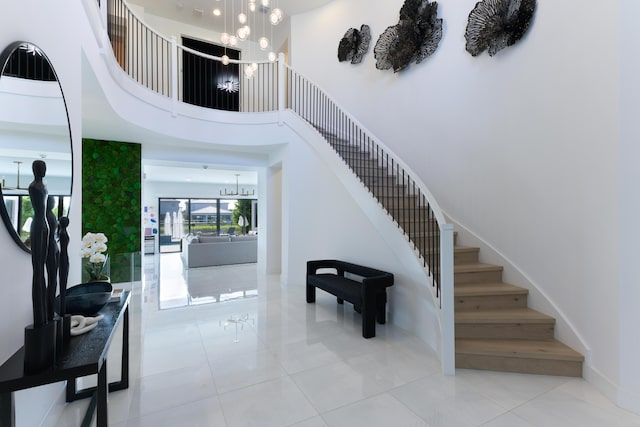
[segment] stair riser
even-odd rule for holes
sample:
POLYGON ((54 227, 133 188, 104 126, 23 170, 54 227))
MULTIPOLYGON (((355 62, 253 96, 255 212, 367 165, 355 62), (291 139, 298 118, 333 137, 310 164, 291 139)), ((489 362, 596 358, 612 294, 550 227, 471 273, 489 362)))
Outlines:
POLYGON ((344 159, 348 162, 352 159, 356 159, 361 160, 363 159, 370 160, 370 153, 366 152, 360 151, 351 147, 346 147, 337 145, 334 148, 337 153, 344 159))
POLYGON ((472 324, 466 323, 462 324, 456 323, 455 328, 455 335, 457 339, 475 338, 480 339, 511 339, 534 340, 545 340, 554 338, 554 325, 547 323, 502 323, 498 324, 490 323, 476 323, 472 324))
POLYGON ((419 208, 416 197, 414 196, 391 197, 385 196, 376 196, 377 200, 386 208, 390 211, 397 211, 398 207, 405 209, 415 209, 419 208))
POLYGON ((375 186, 369 190, 377 197, 396 197, 399 195, 404 195, 406 190, 404 186, 398 185, 396 186, 383 186, 385 187, 375 186))
POLYGON ((582 377, 582 362, 547 359, 519 358, 515 358, 495 356, 456 354, 456 368, 485 370, 522 373, 531 374, 578 377, 582 377))
POLYGON ((468 311, 489 310, 502 309, 527 308, 527 294, 522 295, 498 295, 476 296, 455 297, 455 311, 468 311))
MULTIPOLYGON (((410 237, 412 242, 417 246, 422 247, 421 245, 426 241, 428 240, 426 236, 418 237, 414 235, 410 237)), ((455 232, 453 237, 454 243, 454 245, 457 244, 457 235, 455 232)), ((439 248, 437 246, 434 251, 439 252, 439 248)), ((434 235, 431 235, 431 239, 432 237, 434 235)), ((427 244, 429 244, 428 241, 427 244)), ((429 233, 424 233, 427 234, 429 233)))
POLYGON ((454 264, 464 264, 475 263, 479 262, 479 248, 474 250, 466 251, 454 251, 454 264))
POLYGON ((419 239, 421 234, 422 236, 429 235, 435 235, 434 231, 438 231, 439 229, 437 225, 433 224, 428 224, 411 223, 409 224, 401 222, 398 222, 398 225, 403 229, 405 233, 413 238, 419 239))
POLYGON ((477 283, 502 282, 502 270, 488 270, 490 271, 468 272, 456 272, 454 275, 454 284, 471 283, 477 283))
POLYGON ((391 182, 397 182, 394 177, 389 177, 389 176, 386 170, 379 170, 366 168, 354 167, 350 167, 356 174, 356 175, 362 179, 369 179, 373 178, 378 179, 385 179, 385 178, 395 180, 391 182))

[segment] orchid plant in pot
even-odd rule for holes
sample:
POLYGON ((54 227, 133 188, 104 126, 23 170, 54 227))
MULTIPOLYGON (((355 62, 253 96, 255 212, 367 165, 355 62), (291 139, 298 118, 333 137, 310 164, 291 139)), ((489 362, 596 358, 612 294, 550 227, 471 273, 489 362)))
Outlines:
POLYGON ((87 232, 82 240, 81 256, 84 258, 88 258, 85 269, 89 276, 89 281, 109 281, 107 264, 108 265, 107 245, 108 239, 103 233, 95 233, 87 232))

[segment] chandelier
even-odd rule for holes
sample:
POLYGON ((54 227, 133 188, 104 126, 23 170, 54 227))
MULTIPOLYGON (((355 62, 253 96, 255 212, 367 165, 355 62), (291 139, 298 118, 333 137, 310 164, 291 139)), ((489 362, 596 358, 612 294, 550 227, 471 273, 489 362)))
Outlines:
POLYGON ((0 183, 0 189, 3 190, 28 190, 28 187, 22 187, 21 185, 20 178, 21 176, 20 171, 20 167, 23 162, 21 161, 13 161, 13 163, 17 165, 17 182, 15 187, 8 186, 6 185, 6 181, 4 177, 2 177, 2 181, 0 183))
POLYGON ((236 187, 235 192, 233 191, 228 192, 226 188, 225 188, 223 194, 223 190, 220 190, 220 195, 227 196, 238 196, 245 197, 255 195, 255 188, 250 194, 248 191, 246 193, 243 187, 241 192, 240 190, 239 192, 239 185, 238 181, 240 174, 235 174, 236 178, 236 187))
MULTIPOLYGON (((218 16, 224 13, 224 30, 220 37, 220 41, 225 48, 225 53, 221 58, 223 65, 227 65, 231 62, 226 54, 226 47, 236 47, 239 41, 253 41, 261 51, 269 51, 267 57, 272 63, 277 59, 277 55, 273 49, 273 27, 281 23, 284 18, 284 12, 278 6, 278 0, 224 0, 224 10, 221 11, 218 7, 214 9, 214 15, 218 16), (263 34, 255 34, 256 23, 258 19, 262 19, 263 34), (227 16, 231 16, 231 24, 229 30, 227 26, 227 16), (231 14, 226 13, 228 9, 228 2, 230 2, 231 14)), ((245 77, 250 78, 257 70, 257 62, 245 66, 245 77)), ((224 88, 219 86, 220 90, 228 90, 224 88)))

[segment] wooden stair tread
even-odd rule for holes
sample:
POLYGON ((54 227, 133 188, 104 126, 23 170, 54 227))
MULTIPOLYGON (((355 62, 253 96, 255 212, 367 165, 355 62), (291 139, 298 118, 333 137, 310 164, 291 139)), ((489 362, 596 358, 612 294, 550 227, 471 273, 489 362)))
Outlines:
POLYGON ((552 359, 580 362, 584 362, 584 357, 579 353, 567 346, 556 340, 508 340, 486 339, 456 339, 456 354, 463 354, 519 358, 552 359))
POLYGON ((483 271, 502 271, 504 266, 482 263, 470 263, 468 264, 460 264, 454 265, 454 273, 480 272, 483 271))
POLYGON ((455 322, 458 323, 555 323, 555 318, 528 308, 514 308, 512 309, 478 310, 476 311, 459 311, 455 313, 455 322))
POLYGON ((464 283, 455 285, 454 290, 455 297, 470 296, 501 295, 528 295, 528 289, 505 283, 499 283, 464 283))
POLYGON ((479 251, 479 248, 470 246, 469 246, 458 245, 454 246, 454 252, 458 252, 461 253, 466 252, 464 253, 471 252, 475 252, 479 251))

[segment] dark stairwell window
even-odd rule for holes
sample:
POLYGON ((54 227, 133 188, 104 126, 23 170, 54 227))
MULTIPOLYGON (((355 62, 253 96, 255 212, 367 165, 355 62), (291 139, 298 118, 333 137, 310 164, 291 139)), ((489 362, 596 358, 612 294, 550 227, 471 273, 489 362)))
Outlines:
MULTIPOLYGON (((224 65, 220 62, 198 56, 186 51, 183 54, 183 101, 195 105, 209 108, 232 111, 239 111, 239 92, 226 90, 218 88, 218 84, 236 84, 237 88, 240 81, 239 64, 224 65)), ((240 51, 227 48, 207 42, 186 37, 182 37, 182 45, 209 55, 220 57, 226 54, 231 59, 240 59, 240 51)))

